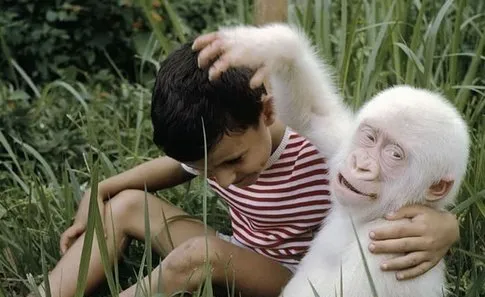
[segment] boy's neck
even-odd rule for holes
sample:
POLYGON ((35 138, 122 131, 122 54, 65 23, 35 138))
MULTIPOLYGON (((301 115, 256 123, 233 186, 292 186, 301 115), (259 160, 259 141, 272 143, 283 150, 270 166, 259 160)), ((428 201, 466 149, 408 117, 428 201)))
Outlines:
POLYGON ((269 125, 270 134, 271 132, 272 148, 271 153, 275 153, 274 152, 278 147, 282 141, 285 133, 286 127, 282 122, 276 119, 274 123, 270 126, 269 125))

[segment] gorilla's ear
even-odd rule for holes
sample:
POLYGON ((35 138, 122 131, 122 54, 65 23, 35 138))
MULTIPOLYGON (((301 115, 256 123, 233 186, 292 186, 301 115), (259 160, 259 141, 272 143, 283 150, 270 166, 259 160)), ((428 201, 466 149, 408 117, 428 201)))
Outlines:
POLYGON ((445 177, 438 182, 431 185, 428 191, 426 196, 426 200, 430 202, 437 201, 441 199, 447 195, 451 189, 454 183, 454 179, 450 177, 445 177))

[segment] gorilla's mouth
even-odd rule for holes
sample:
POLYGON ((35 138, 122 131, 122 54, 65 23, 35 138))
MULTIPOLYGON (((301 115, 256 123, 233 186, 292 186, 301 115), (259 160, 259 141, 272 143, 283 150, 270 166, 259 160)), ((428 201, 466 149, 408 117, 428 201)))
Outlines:
POLYGON ((344 178, 342 174, 339 173, 338 178, 340 183, 353 192, 358 194, 361 195, 369 197, 374 199, 377 198, 377 194, 373 193, 370 194, 364 193, 358 190, 344 178))

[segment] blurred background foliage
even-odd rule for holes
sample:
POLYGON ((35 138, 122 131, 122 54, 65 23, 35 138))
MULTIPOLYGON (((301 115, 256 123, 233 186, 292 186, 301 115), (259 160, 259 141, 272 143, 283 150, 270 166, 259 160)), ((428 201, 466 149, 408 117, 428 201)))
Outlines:
MULTIPOLYGON (((147 6, 154 21, 158 28, 170 42, 180 33, 175 26, 181 25, 184 35, 191 36, 201 31, 214 29, 217 25, 228 21, 236 15, 237 7, 236 1, 204 1, 188 0, 168 1, 156 0, 141 4, 140 1, 126 0, 114 0, 98 1, 94 0, 74 1, 49 0, 43 1, 20 0, 0 0, 0 23, 3 49, 11 53, 0 56, 0 67, 5 70, 9 67, 8 58, 14 58, 36 83, 47 82, 62 77, 85 79, 79 72, 92 74, 102 70, 117 67, 123 76, 132 81, 136 80, 136 64, 135 55, 141 56, 152 31, 143 11, 143 6, 147 6), (175 16, 174 12, 182 24, 174 24, 169 20, 175 16)), ((10 72, 2 72, 2 78, 15 81, 15 77, 10 72)))

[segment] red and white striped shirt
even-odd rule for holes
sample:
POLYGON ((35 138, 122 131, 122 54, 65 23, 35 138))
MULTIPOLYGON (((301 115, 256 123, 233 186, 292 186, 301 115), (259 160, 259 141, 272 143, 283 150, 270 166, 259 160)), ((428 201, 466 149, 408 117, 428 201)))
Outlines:
POLYGON ((268 161, 266 169, 261 173, 257 181, 248 187, 240 188, 232 185, 225 189, 212 180, 208 179, 210 185, 229 205, 234 238, 246 246, 261 254, 283 263, 296 264, 306 252, 315 232, 319 227, 330 208, 330 194, 328 168, 325 159, 307 139, 288 129, 281 143, 268 161))

